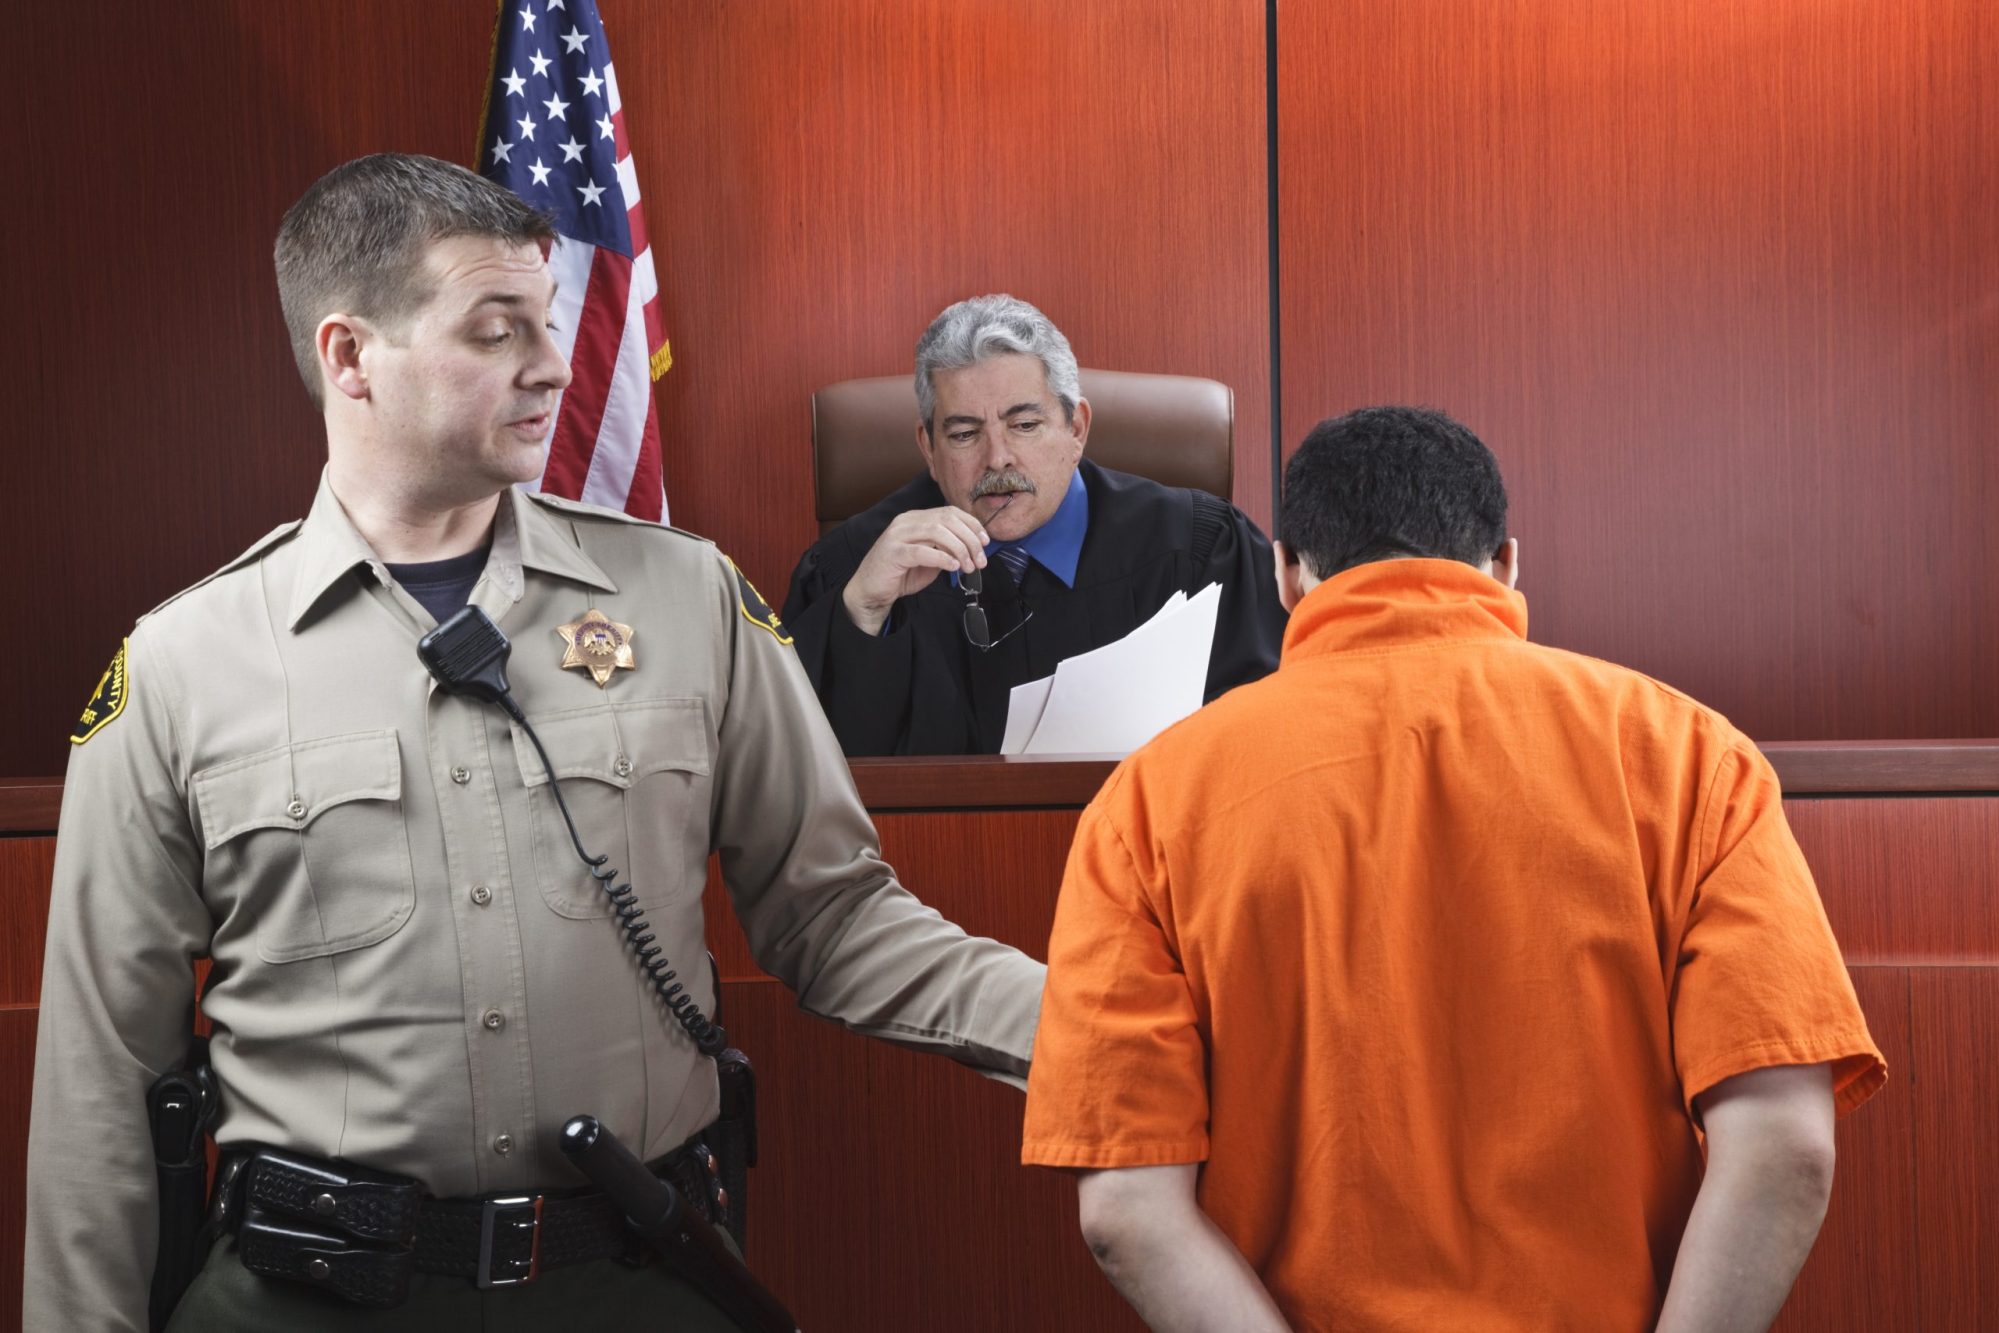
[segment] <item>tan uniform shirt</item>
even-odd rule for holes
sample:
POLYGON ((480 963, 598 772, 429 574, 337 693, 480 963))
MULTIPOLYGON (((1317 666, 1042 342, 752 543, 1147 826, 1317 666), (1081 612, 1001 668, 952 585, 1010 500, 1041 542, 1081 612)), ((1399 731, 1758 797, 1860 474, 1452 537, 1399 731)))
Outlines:
MULTIPOLYGON (((323 482, 311 513, 142 620, 128 641, 123 711, 72 753, 52 893, 29 1150, 26 1328, 142 1328, 155 1242, 155 1187, 143 1102, 149 1082, 184 1053, 191 1024, 193 957, 214 959, 204 1007, 215 1026, 212 1059, 224 1093, 218 1140, 279 1145, 416 1176, 440 1197, 577 1184, 555 1141, 565 1118, 590 1111, 645 1157, 665 1152, 712 1120, 719 1104, 713 1068, 662 1011, 625 949, 603 893, 575 858, 534 750, 502 711, 435 688, 414 650, 432 617, 395 585, 323 482)), ((507 491, 473 599, 511 639, 513 692, 545 743, 587 847, 627 872, 662 947, 705 1011, 715 1002, 699 902, 713 848, 758 963, 793 987, 807 1011, 1007 1075, 1026 1070, 1043 968, 1010 948, 966 935, 898 886, 794 652, 744 608, 734 567, 706 541, 607 512, 507 491), (599 688, 585 671, 561 669, 558 627, 594 607, 631 626, 637 665, 599 688)))

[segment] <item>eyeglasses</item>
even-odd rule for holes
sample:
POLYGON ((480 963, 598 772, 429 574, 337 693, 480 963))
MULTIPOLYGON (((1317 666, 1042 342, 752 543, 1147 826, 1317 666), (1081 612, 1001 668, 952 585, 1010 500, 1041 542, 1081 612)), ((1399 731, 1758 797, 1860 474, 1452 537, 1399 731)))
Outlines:
POLYGON ((973 647, 983 652, 989 650, 1015 633, 1033 618, 1033 610, 1028 607, 1018 623, 995 639, 991 634, 986 610, 978 602, 983 592, 983 570, 959 574, 959 589, 966 595, 967 601, 963 615, 962 626, 966 637, 973 647))

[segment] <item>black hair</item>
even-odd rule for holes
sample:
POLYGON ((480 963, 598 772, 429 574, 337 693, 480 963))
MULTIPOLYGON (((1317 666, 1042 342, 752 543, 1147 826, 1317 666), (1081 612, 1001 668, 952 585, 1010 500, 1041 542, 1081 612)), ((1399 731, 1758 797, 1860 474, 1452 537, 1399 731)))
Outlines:
POLYGON ((1495 556, 1506 540, 1507 497, 1495 457, 1469 429, 1442 412, 1426 408, 1384 406, 1361 409, 1320 423, 1306 437, 1285 469, 1277 537, 1321 580, 1363 563, 1400 556, 1451 559, 1478 566, 1495 556))

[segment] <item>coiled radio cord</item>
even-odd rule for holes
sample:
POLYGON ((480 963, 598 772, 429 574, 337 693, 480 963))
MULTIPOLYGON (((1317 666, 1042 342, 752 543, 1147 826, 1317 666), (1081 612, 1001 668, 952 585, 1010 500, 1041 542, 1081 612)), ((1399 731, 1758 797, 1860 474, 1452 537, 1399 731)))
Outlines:
POLYGON ((712 1058, 719 1055, 729 1044, 725 1030, 705 1015, 669 963, 636 902, 636 892, 629 883, 619 883, 619 869, 607 866, 608 856, 590 854, 583 845, 545 748, 521 709, 508 694, 498 701, 528 737, 539 757, 574 850, 611 902, 617 922, 638 964, 658 996, 701 1053, 712 1058))
POLYGON ((574 849, 609 898, 619 926, 640 967, 664 1005, 704 1055, 716 1058, 727 1046, 727 1034, 700 1010, 669 964, 638 907, 632 885, 618 882, 619 870, 606 866, 607 856, 592 856, 583 846, 546 749, 512 695, 506 671, 511 644, 481 607, 469 604, 418 640, 417 655, 427 670, 445 691, 498 705, 526 734, 538 755, 574 849))

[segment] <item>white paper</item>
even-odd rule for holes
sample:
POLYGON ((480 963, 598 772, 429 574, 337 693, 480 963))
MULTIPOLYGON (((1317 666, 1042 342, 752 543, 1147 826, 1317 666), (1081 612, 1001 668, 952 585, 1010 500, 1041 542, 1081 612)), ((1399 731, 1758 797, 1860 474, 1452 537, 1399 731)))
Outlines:
MULTIPOLYGON (((1056 680, 1052 675, 1013 687, 1010 693, 1007 722, 1000 752, 1004 755, 1025 753, 1040 721, 1056 680)), ((1168 600, 1145 624, 1149 625, 1185 604, 1188 599, 1183 591, 1176 590, 1168 600)))
POLYGON ((1151 619, 1118 641, 1062 661, 1053 677, 1014 688, 1002 754, 1127 754, 1201 706, 1218 614, 1220 584, 1212 584, 1190 598, 1178 592, 1151 619))
POLYGON ((1000 753, 1004 755, 1022 754, 1038 726, 1056 678, 1051 676, 1013 687, 1010 693, 1006 726, 1000 753))

